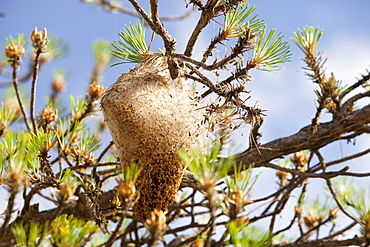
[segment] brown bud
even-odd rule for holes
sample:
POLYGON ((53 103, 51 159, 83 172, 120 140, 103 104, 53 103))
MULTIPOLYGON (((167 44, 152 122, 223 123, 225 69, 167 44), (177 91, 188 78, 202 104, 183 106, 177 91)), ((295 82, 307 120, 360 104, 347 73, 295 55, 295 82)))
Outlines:
POLYGON ((166 222, 166 217, 163 211, 162 210, 154 209, 151 213, 150 219, 149 217, 145 222, 147 226, 152 233, 152 230, 157 231, 159 230, 160 231, 166 228, 167 227, 166 222))
POLYGON ((309 156, 304 152, 300 151, 301 152, 296 152, 291 160, 297 167, 303 167, 307 164, 309 160, 309 156))
POLYGON ((120 207, 121 206, 121 202, 118 196, 114 196, 112 200, 111 199, 111 204, 116 207, 120 207))
POLYGON ((5 53, 7 57, 11 58, 18 57, 23 57, 23 56, 25 52, 25 48, 24 50, 23 46, 22 46, 14 44, 12 45, 7 45, 5 49, 5 53))
POLYGON ((85 162, 89 164, 93 164, 95 161, 94 160, 95 156, 90 152, 84 159, 85 162))
POLYGON ((127 181, 120 180, 116 179, 116 181, 118 184, 119 185, 115 188, 124 196, 134 196, 136 192, 136 189, 134 184, 131 180, 127 181))
POLYGON ((45 144, 45 149, 44 151, 48 153, 48 151, 49 153, 51 149, 55 147, 58 142, 57 141, 51 142, 50 139, 48 139, 46 145, 45 144))
POLYGON ((58 197, 58 201, 61 203, 68 200, 75 192, 76 187, 69 185, 71 184, 63 184, 60 189, 59 192, 58 197))
POLYGON ((66 87, 66 83, 64 79, 60 76, 56 76, 52 83, 52 87, 53 91, 58 92, 58 93, 64 91, 66 87))
POLYGON ((236 206, 237 211, 239 211, 243 209, 244 205, 243 191, 240 189, 238 189, 230 193, 230 195, 228 199, 228 201, 236 206))
POLYGON ((331 217, 336 218, 337 216, 337 210, 332 208, 330 208, 329 211, 331 217))
POLYGON ((309 213, 308 216, 304 217, 304 222, 307 227, 308 228, 310 229, 316 226, 320 223, 320 219, 318 215, 311 213, 309 213))
POLYGON ((302 217, 301 216, 303 210, 302 209, 302 207, 298 206, 297 205, 294 209, 298 217, 302 217))
POLYGON ((2 121, 0 128, 0 138, 4 133, 4 131, 5 133, 8 128, 7 124, 3 122, 2 121))
POLYGON ((92 99, 96 99, 101 98, 105 91, 105 88, 97 83, 98 82, 94 82, 90 84, 88 91, 89 94, 92 99))
POLYGON ((77 156, 81 155, 81 151, 79 147, 71 146, 69 148, 71 156, 73 157, 77 157, 77 156))
POLYGON ((283 171, 280 171, 280 170, 276 172, 276 176, 278 177, 280 181, 279 185, 281 186, 285 186, 287 184, 289 177, 290 179, 291 174, 287 172, 283 171))
POLYGON ((241 226, 242 227, 249 223, 250 219, 245 215, 242 215, 236 219, 237 226, 241 226))
POLYGON ((45 107, 47 108, 44 108, 41 114, 41 120, 46 122, 48 123, 55 122, 58 118, 58 110, 50 107, 45 107))
POLYGON ((197 239, 196 242, 191 246, 194 247, 204 247, 204 243, 203 239, 197 239))
POLYGON ((38 31, 36 26, 31 34, 31 40, 34 44, 35 45, 42 45, 46 44, 48 40, 47 34, 47 30, 45 27, 42 33, 42 31, 38 31))

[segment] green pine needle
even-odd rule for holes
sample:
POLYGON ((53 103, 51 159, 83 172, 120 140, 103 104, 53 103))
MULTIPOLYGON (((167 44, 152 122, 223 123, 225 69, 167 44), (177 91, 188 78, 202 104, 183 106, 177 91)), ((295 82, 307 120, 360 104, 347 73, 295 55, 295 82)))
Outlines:
POLYGON ((93 51, 94 59, 96 64, 104 67, 111 62, 114 57, 111 54, 111 43, 107 41, 103 40, 98 40, 93 43, 93 51))
POLYGON ((228 229, 230 234, 230 244, 232 244, 232 246, 241 247, 241 246, 246 247, 262 247, 271 246, 271 237, 268 231, 266 231, 260 227, 255 226, 251 224, 250 224, 246 226, 241 226, 237 224, 239 223, 235 221, 231 221, 228 225, 228 229))
POLYGON ((264 24, 262 20, 257 19, 258 14, 250 18, 250 20, 246 21, 252 14, 255 10, 255 7, 253 6, 249 8, 249 5, 245 4, 240 4, 236 9, 232 10, 225 15, 224 26, 224 31, 227 35, 227 37, 237 37, 243 34, 243 30, 249 28, 252 33, 259 31, 264 24))
POLYGON ((239 190, 243 192, 243 198, 247 198, 250 196, 252 189, 253 186, 257 180, 258 176, 256 176, 252 177, 252 169, 248 169, 244 171, 234 163, 233 167, 234 169, 234 176, 226 177, 225 182, 230 191, 237 191, 239 190))
POLYGON ((135 183, 137 179, 140 174, 141 170, 139 166, 136 164, 132 163, 131 165, 127 166, 124 172, 124 179, 126 182, 131 181, 135 183))
MULTIPOLYGON (((12 125, 16 123, 21 117, 17 117, 16 119, 16 110, 14 110, 9 107, 3 102, 1 103, 0 112, 0 123, 2 126, 6 126, 7 129, 12 125)), ((4 131, 0 133, 0 138, 5 131, 6 130, 2 130, 4 131)))
POLYGON ((291 40, 307 55, 314 55, 319 42, 323 34, 323 30, 322 30, 318 27, 315 28, 311 26, 303 28, 303 31, 298 28, 298 32, 294 32, 295 37, 292 37, 291 40))
POLYGON ((47 46, 47 48, 49 56, 49 61, 52 59, 58 59, 63 57, 67 55, 69 51, 69 47, 68 45, 62 38, 51 35, 49 35, 49 42, 47 46))
POLYGON ((113 56, 123 60, 123 62, 117 63, 111 66, 126 63, 138 63, 141 57, 142 57, 148 53, 147 45, 145 39, 145 29, 142 22, 139 21, 134 25, 131 23, 127 26, 118 34, 119 38, 119 41, 115 41, 113 45, 114 49, 112 52, 113 56))
POLYGON ((283 40, 284 36, 280 33, 276 36, 274 36, 276 29, 272 29, 266 36, 266 25, 262 31, 261 31, 260 35, 256 36, 253 58, 251 61, 251 63, 255 64, 256 68, 265 71, 275 71, 281 69, 281 65, 287 62, 290 62, 291 54, 290 47, 287 41, 283 40))
POLYGON ((11 36, 8 38, 6 38, 6 45, 10 45, 12 46, 16 45, 24 47, 27 43, 27 39, 25 35, 23 34, 18 34, 17 39, 16 39, 11 36))
POLYGON ((219 153, 221 149, 221 143, 217 139, 205 152, 201 151, 203 150, 193 149, 189 152, 181 150, 179 152, 180 157, 187 166, 194 176, 204 189, 208 189, 213 186, 216 186, 216 183, 221 179, 227 176, 229 170, 235 163, 232 157, 227 158, 223 158, 219 157, 219 153))

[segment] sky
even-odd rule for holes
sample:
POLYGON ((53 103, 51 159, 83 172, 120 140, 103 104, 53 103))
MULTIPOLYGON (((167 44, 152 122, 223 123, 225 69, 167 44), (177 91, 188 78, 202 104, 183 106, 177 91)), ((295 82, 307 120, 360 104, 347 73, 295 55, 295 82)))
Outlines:
MULTIPOLYGON (((305 76, 301 67, 305 65, 300 59, 303 55, 289 39, 297 29, 307 26, 320 26, 324 33, 318 49, 323 50, 328 59, 326 73, 334 72, 335 76, 346 84, 354 83, 359 74, 370 68, 370 0, 313 0, 309 1, 291 0, 250 0, 248 4, 255 5, 260 18, 266 21, 268 29, 275 28, 284 35, 291 45, 292 51, 292 62, 285 64, 285 68, 275 73, 256 71, 252 73, 253 80, 247 89, 252 91, 251 105, 257 102, 262 109, 268 109, 262 129, 262 143, 293 134, 308 124, 315 113, 315 96, 313 92, 314 86, 305 76)), ((62 68, 68 71, 68 87, 63 97, 83 95, 89 83, 89 74, 93 67, 92 43, 97 40, 105 40, 112 42, 117 39, 117 34, 128 22, 135 22, 139 18, 119 13, 109 13, 96 6, 74 0, 0 0, 0 46, 2 50, 5 45, 5 37, 15 36, 19 33, 30 35, 34 27, 40 29, 47 28, 48 32, 63 39, 70 47, 68 55, 45 66, 39 75, 37 106, 42 109, 45 97, 51 90, 49 86, 53 69, 62 68)), ((197 14, 183 21, 165 22, 165 26, 176 40, 178 52, 183 52, 187 37, 197 21, 197 14)), ((360 138, 355 146, 337 143, 324 151, 329 160, 345 156, 369 147, 370 138, 360 138)), ((160 0, 160 14, 168 16, 184 13, 184 0, 160 0)), ((107 87, 111 84, 123 73, 133 66, 133 64, 107 68, 102 84, 107 87)), ((202 35, 194 54, 194 58, 206 47, 207 43, 217 33, 219 26, 214 22, 202 35)), ((247 135, 241 136, 242 132, 248 133, 248 128, 243 128, 235 135, 234 140, 239 151, 247 147, 247 135)), ((351 171, 360 171, 368 167, 368 158, 351 163, 351 171)), ((256 188, 255 193, 265 193, 264 183, 274 175, 267 172, 267 176, 261 175, 261 186, 256 188)), ((153 43, 153 47, 163 48, 158 36, 153 43)), ((124 7, 131 7, 127 1, 122 1, 124 7)), ((147 9, 147 1, 139 1, 147 9)), ((0 100, 3 95, 4 90, 0 88, 0 100)), ((0 83, 6 81, 6 78, 0 77, 0 83)), ((322 120, 330 120, 324 116, 322 120)))

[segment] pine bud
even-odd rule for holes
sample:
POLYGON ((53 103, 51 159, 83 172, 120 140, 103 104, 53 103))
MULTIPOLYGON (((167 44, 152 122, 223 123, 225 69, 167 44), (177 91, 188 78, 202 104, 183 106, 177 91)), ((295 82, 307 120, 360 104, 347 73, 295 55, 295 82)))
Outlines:
POLYGON ((47 30, 45 27, 42 33, 42 31, 38 31, 36 26, 31 34, 31 40, 34 46, 44 46, 48 43, 47 30))

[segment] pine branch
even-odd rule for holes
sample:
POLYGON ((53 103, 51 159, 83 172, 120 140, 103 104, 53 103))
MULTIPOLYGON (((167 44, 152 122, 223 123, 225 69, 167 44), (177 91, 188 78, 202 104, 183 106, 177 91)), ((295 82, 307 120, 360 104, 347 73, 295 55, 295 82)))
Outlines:
POLYGON ((353 245, 357 246, 361 246, 367 242, 366 238, 364 237, 358 237, 357 235, 350 239, 338 240, 331 240, 323 239, 308 241, 294 243, 282 244, 272 245, 275 247, 318 247, 316 246, 325 247, 346 246, 353 246, 353 245))
MULTIPOLYGON (((339 139, 341 135, 355 131, 370 123, 370 105, 348 114, 341 119, 334 119, 330 122, 320 124, 318 127, 316 132, 311 136, 311 125, 304 127, 300 131, 293 135, 275 140, 260 146, 261 155, 256 149, 247 150, 239 154, 236 160, 239 165, 240 162, 242 167, 246 168, 254 164, 254 167, 260 167, 272 160, 291 153, 297 152, 301 150, 314 149, 318 149, 327 145, 339 139)), ((232 170, 228 172, 232 175, 232 170)))
POLYGON ((219 0, 208 0, 206 4, 203 6, 201 15, 196 26, 193 31, 187 43, 186 49, 184 53, 185 56, 191 57, 195 44, 200 34, 203 30, 209 23, 212 18, 217 14, 214 9, 218 1, 219 0))
POLYGON ((368 82, 370 81, 370 71, 367 71, 367 74, 361 76, 362 78, 360 79, 355 83, 343 91, 343 92, 339 97, 339 99, 343 99, 347 94, 351 92, 355 89, 361 86, 363 86, 368 82))

